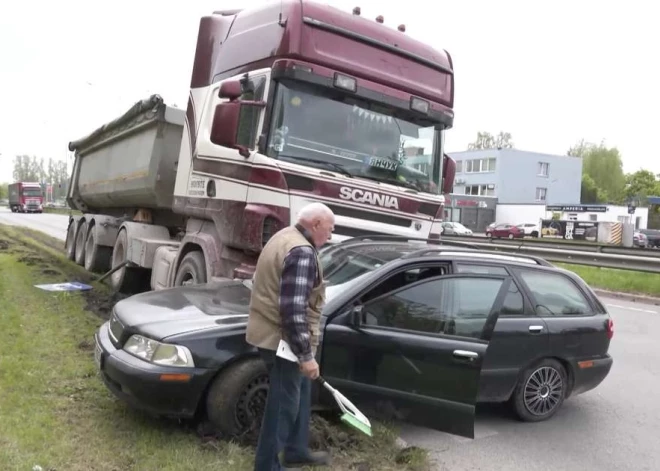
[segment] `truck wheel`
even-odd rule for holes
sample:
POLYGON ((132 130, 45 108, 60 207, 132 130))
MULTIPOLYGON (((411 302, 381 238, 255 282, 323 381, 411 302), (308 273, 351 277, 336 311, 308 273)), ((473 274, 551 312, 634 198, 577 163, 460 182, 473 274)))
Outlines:
POLYGON ((268 375, 264 362, 259 358, 250 358, 229 367, 215 378, 206 397, 206 409, 208 419, 215 431, 219 432, 221 436, 229 438, 243 435, 247 433, 256 431, 258 433, 265 408, 268 390, 268 375))
POLYGON ((512 395, 513 408, 520 420, 528 422, 538 422, 546 420, 553 416, 560 408, 566 396, 568 383, 566 370, 559 362, 553 359, 545 359, 525 370, 512 395))
POLYGON ((76 230, 77 226, 76 222, 72 220, 69 225, 67 231, 67 236, 65 242, 65 249, 68 260, 75 261, 75 243, 77 236, 76 230))
POLYGON ((101 246, 96 243, 94 226, 92 226, 89 231, 85 245, 85 263, 84 265, 85 269, 91 272, 103 272, 107 271, 109 266, 112 255, 112 248, 105 246, 101 246))
MULTIPOLYGON (((113 273, 110 277, 111 285, 114 290, 127 294, 132 294, 144 291, 146 275, 146 270, 136 267, 126 267, 126 266, 113 273)), ((128 238, 126 229, 122 229, 119 233, 114 245, 112 253, 112 269, 127 260, 128 252, 128 238)))
POLYGON ((79 265, 84 266, 85 260, 85 244, 87 232, 88 225, 86 221, 81 224, 76 237, 75 250, 75 262, 79 265))
POLYGON ((205 259, 201 251, 193 251, 185 255, 177 271, 174 283, 174 286, 183 286, 207 283, 205 259))

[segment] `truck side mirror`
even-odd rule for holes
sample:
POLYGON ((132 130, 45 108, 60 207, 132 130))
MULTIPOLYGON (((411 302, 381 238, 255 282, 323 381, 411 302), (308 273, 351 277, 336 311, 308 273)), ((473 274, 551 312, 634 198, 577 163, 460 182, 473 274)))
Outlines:
POLYGON ((258 123, 258 113, 261 108, 265 107, 265 102, 247 101, 240 101, 235 98, 230 101, 217 105, 214 114, 210 136, 211 142, 218 145, 239 150, 239 154, 246 158, 250 156, 250 148, 254 145, 256 128, 258 123))
POLYGON ((442 160, 443 160, 442 164, 443 168, 442 177, 442 194, 451 194, 453 191, 454 182, 456 170, 456 163, 452 158, 445 154, 442 160))

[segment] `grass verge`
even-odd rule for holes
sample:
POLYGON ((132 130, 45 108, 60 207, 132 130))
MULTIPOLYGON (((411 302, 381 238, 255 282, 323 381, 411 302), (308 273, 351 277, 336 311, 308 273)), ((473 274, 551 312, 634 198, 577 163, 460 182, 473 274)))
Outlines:
POLYGON ((623 270, 604 268, 558 263, 555 265, 574 272, 584 279, 584 281, 593 288, 599 288, 612 291, 646 295, 651 296, 660 297, 660 274, 647 273, 623 270))
MULTIPOLYGON (((129 408, 112 396, 102 383, 95 370, 93 360, 93 333, 104 320, 116 299, 105 286, 97 284, 88 273, 64 258, 60 242, 39 233, 0 226, 0 312, 2 316, 0 335, 0 407, 3 419, 0 423, 0 462, 3 470, 26 470, 39 466, 44 470, 192 470, 208 469, 234 471, 252 469, 253 448, 221 441, 203 441, 190 426, 153 418, 129 408), (53 293, 34 288, 35 284, 75 281, 93 284, 94 290, 86 293, 53 293)), ((414 448, 401 451, 395 445, 397 434, 394 429, 374 423, 374 439, 355 435, 344 428, 316 418, 314 430, 322 432, 333 449, 334 469, 426 471, 429 467, 425 451, 414 448)))

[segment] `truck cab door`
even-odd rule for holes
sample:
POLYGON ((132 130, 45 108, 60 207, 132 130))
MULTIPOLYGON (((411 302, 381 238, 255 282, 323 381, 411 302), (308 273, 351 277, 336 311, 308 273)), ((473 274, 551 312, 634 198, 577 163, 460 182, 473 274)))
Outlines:
POLYGON ((365 302, 363 296, 341 310, 336 317, 330 316, 324 331, 321 364, 321 374, 348 397, 369 410, 388 411, 398 419, 468 438, 474 438, 474 420, 482 367, 487 355, 489 342, 512 278, 508 276, 473 274, 450 274, 419 281, 393 290, 365 302))

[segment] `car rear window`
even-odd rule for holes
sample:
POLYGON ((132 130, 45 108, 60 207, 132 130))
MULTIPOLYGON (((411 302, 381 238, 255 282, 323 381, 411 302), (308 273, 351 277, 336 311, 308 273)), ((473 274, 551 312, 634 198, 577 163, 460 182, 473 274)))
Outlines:
POLYGON ((577 286, 566 276, 562 274, 536 270, 528 270, 522 269, 518 271, 519 275, 533 296, 537 313, 542 316, 582 315, 591 313, 592 309, 589 303, 577 286))

